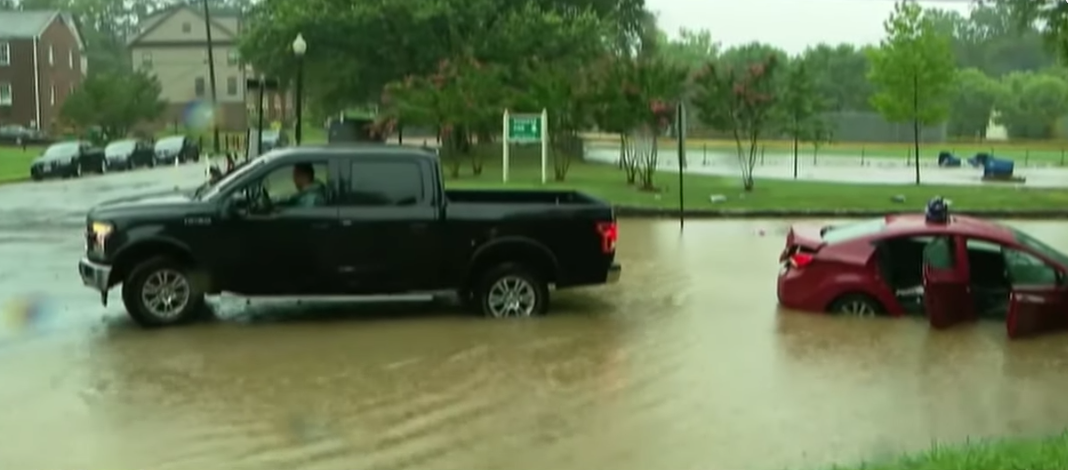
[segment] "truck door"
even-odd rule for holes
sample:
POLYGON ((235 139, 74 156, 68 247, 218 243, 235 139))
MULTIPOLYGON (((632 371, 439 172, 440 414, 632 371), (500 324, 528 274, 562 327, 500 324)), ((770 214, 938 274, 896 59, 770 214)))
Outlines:
POLYGON ((939 236, 933 238, 923 250, 923 269, 924 305, 931 327, 938 329, 943 329, 960 323, 977 320, 977 314, 970 291, 967 259, 963 245, 956 236, 939 236))
MULTIPOLYGON (((224 283, 237 292, 265 295, 318 295, 334 293, 338 287, 333 249, 338 223, 338 207, 331 205, 333 196, 331 176, 327 159, 318 159, 299 163, 311 167, 314 174, 313 179, 321 185, 326 197, 318 204, 311 206, 290 203, 297 193, 294 183, 294 164, 287 164, 271 170, 260 180, 250 183, 250 187, 260 187, 276 204, 265 210, 250 208, 237 211, 221 223, 225 248, 220 254, 224 283)), ((239 192, 232 196, 242 197, 239 192)))
POLYGON ((1064 273, 1034 256, 1023 251, 1007 248, 1004 251, 1008 278, 1012 286, 1006 325, 1007 336, 1011 338, 1023 338, 1068 328, 1068 286, 1066 286, 1064 273))
POLYGON ((345 292, 353 294, 385 294, 424 291, 435 288, 440 274, 442 254, 439 239, 440 206, 432 189, 436 187, 431 181, 436 176, 422 160, 397 156, 373 156, 354 158, 348 165, 339 213, 340 227, 338 250, 338 264, 345 292))

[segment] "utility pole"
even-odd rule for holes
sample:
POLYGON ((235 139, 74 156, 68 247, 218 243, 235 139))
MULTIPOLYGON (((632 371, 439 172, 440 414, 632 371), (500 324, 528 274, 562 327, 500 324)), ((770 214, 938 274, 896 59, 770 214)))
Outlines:
POLYGON ((214 114, 218 112, 216 77, 210 12, 209 7, 208 0, 202 0, 204 23, 206 32, 207 50, 207 56, 209 72, 212 113, 213 149, 215 155, 220 155, 220 136, 217 116, 214 114))

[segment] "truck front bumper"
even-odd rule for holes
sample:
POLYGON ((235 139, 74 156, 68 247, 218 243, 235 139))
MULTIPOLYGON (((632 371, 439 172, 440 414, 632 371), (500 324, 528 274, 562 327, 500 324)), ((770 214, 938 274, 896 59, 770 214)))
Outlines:
POLYGON ((610 284, 617 283, 620 279, 622 272, 622 266, 618 263, 613 263, 608 270, 606 279, 606 283, 610 284))
POLYGON ((101 301, 106 307, 107 303, 107 294, 110 286, 109 281, 110 281, 111 267, 91 261, 86 258, 82 258, 78 264, 78 268, 82 281, 85 286, 97 291, 101 294, 101 301))

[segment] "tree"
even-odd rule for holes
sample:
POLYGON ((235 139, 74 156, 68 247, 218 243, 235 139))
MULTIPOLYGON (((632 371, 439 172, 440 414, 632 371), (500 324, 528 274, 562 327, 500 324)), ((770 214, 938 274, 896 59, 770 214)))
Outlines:
POLYGON ((816 92, 827 100, 827 110, 836 112, 851 111, 867 111, 871 109, 870 98, 873 92, 871 83, 867 79, 866 74, 869 67, 869 60, 863 51, 849 44, 842 44, 835 46, 820 44, 806 50, 799 59, 807 64, 807 68, 812 75, 816 92))
POLYGON ((825 107, 825 100, 817 94, 812 74, 807 63, 803 61, 796 61, 788 66, 780 107, 783 130, 793 141, 794 166, 793 171, 794 178, 798 178, 798 162, 799 142, 813 132, 816 120, 825 107))
POLYGON ((165 108, 165 103, 160 99, 161 87, 156 78, 141 72, 126 71, 94 74, 87 77, 64 102, 61 112, 61 118, 79 127, 100 126, 104 134, 110 139, 125 136, 136 123, 157 119, 165 108))
POLYGON ((590 91, 599 85, 591 79, 588 65, 574 64, 536 60, 522 68, 522 82, 526 84, 521 93, 514 93, 511 105, 513 110, 534 112, 544 109, 548 112, 548 129, 555 181, 564 181, 570 168, 573 156, 582 154, 582 141, 579 134, 590 121, 589 100, 590 91))
POLYGON ((717 62, 708 63, 693 79, 697 90, 693 102, 703 122, 721 130, 730 131, 735 138, 742 175, 743 188, 750 192, 754 186, 753 172, 758 154, 758 141, 771 123, 778 98, 775 93, 775 82, 780 64, 777 56, 773 54, 758 62, 751 63, 740 69, 717 62))
POLYGON ((1004 125, 1012 138, 1038 139, 1049 139, 1052 135, 1053 127, 1058 118, 1068 113, 1068 82, 1054 75, 1023 72, 1014 72, 1003 78, 1004 93, 1000 94, 997 103, 999 113, 998 120, 999 124, 1004 125))
POLYGON ((642 3, 629 0, 545 0, 518 2, 499 0, 379 0, 371 2, 354 2, 342 0, 308 0, 302 3, 283 0, 263 0, 251 8, 241 39, 241 56, 259 70, 286 79, 295 69, 289 46, 298 33, 302 33, 309 45, 305 60, 306 74, 317 78, 307 86, 308 98, 328 106, 341 107, 377 101, 385 84, 403 79, 408 75, 423 76, 433 72, 440 60, 469 55, 483 63, 511 67, 532 57, 594 59, 606 50, 613 35, 638 35, 634 28, 640 28, 642 3))
POLYGON ((1003 88, 1001 84, 976 68, 969 68, 957 71, 956 87, 950 109, 949 126, 948 131, 951 136, 985 139, 988 126, 996 103, 1001 97, 1003 88))
POLYGON ((627 184, 632 184, 636 182, 637 173, 636 158, 631 154, 634 147, 632 133, 639 125, 643 108, 647 103, 642 102, 641 90, 636 82, 636 59, 611 55, 605 55, 588 69, 588 79, 593 86, 588 90, 590 103, 589 111, 591 120, 602 131, 619 135, 620 143, 619 167, 625 171, 627 184))
POLYGON ((679 39, 668 39, 666 33, 660 32, 660 45, 658 51, 659 55, 666 61, 672 64, 687 67, 691 72, 695 72, 709 60, 714 59, 719 56, 721 45, 712 39, 711 33, 706 30, 689 30, 684 28, 679 31, 679 39))
POLYGON ((954 58, 949 35, 936 30, 934 22, 914 0, 902 0, 895 4, 894 10, 884 24, 887 37, 881 41, 880 47, 868 53, 871 64, 868 76, 877 89, 871 100, 873 106, 888 122, 911 122, 914 135, 915 167, 915 183, 920 185, 920 167, 919 162, 921 126, 942 123, 948 118, 954 84, 955 74, 954 58))

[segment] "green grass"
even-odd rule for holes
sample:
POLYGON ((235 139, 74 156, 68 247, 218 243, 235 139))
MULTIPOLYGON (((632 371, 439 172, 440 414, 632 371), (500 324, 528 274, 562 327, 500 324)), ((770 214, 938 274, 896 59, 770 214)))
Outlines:
POLYGON ((0 146, 0 183, 19 181, 24 180, 29 178, 29 166, 31 161, 38 156, 43 149, 43 147, 28 146, 24 151, 20 147, 0 146))
MULTIPOLYGON (((872 185, 776 180, 757 180, 754 191, 746 193, 741 189, 740 178, 698 175, 684 175, 683 203, 687 209, 808 211, 854 210, 889 211, 917 211, 935 194, 953 200, 953 208, 960 210, 1068 210, 1068 189, 1018 189, 993 183, 981 186, 889 185, 872 185), (728 201, 719 203, 710 202, 710 195, 725 195, 728 201), (891 200, 896 195, 905 196, 906 203, 896 203, 891 200)), ((510 183, 501 183, 500 156, 486 157, 483 175, 474 177, 469 164, 465 162, 460 178, 447 178, 447 186, 453 188, 550 188, 582 190, 618 205, 672 209, 678 208, 679 182, 676 173, 658 172, 655 178, 657 192, 643 191, 626 184, 623 171, 612 165, 574 161, 565 181, 553 181, 552 162, 548 165, 548 185, 540 185, 540 160, 525 149, 511 160, 510 183)))
POLYGON ((937 446, 925 452, 901 457, 883 462, 874 462, 851 466, 835 466, 832 470, 1063 470, 1068 469, 1068 432, 1059 435, 1038 439, 1008 439, 973 442, 956 446, 937 446))
MULTIPOLYGON (((945 150, 965 159, 982 152, 989 153, 999 157, 1013 159, 1020 165, 1037 164, 1068 165, 1068 142, 1060 141, 1032 141, 1028 142, 1004 142, 970 143, 951 142, 941 143, 921 143, 921 161, 935 162, 939 152, 945 150)), ((853 158, 910 158, 912 154, 912 143, 862 143, 836 142, 822 145, 818 151, 818 157, 853 158)), ((736 147, 734 141, 717 139, 687 139, 687 147, 691 153, 704 151, 715 152, 736 152, 736 147)), ((767 153, 782 154, 792 154, 792 141, 768 140, 759 142, 767 153)), ((619 142, 615 136, 602 134, 587 134, 587 139, 593 142, 615 145, 619 142)), ((801 156, 812 159, 813 151, 811 144, 802 144, 799 149, 801 156)), ((672 148, 676 145, 673 139, 662 140, 664 148, 672 148)))

